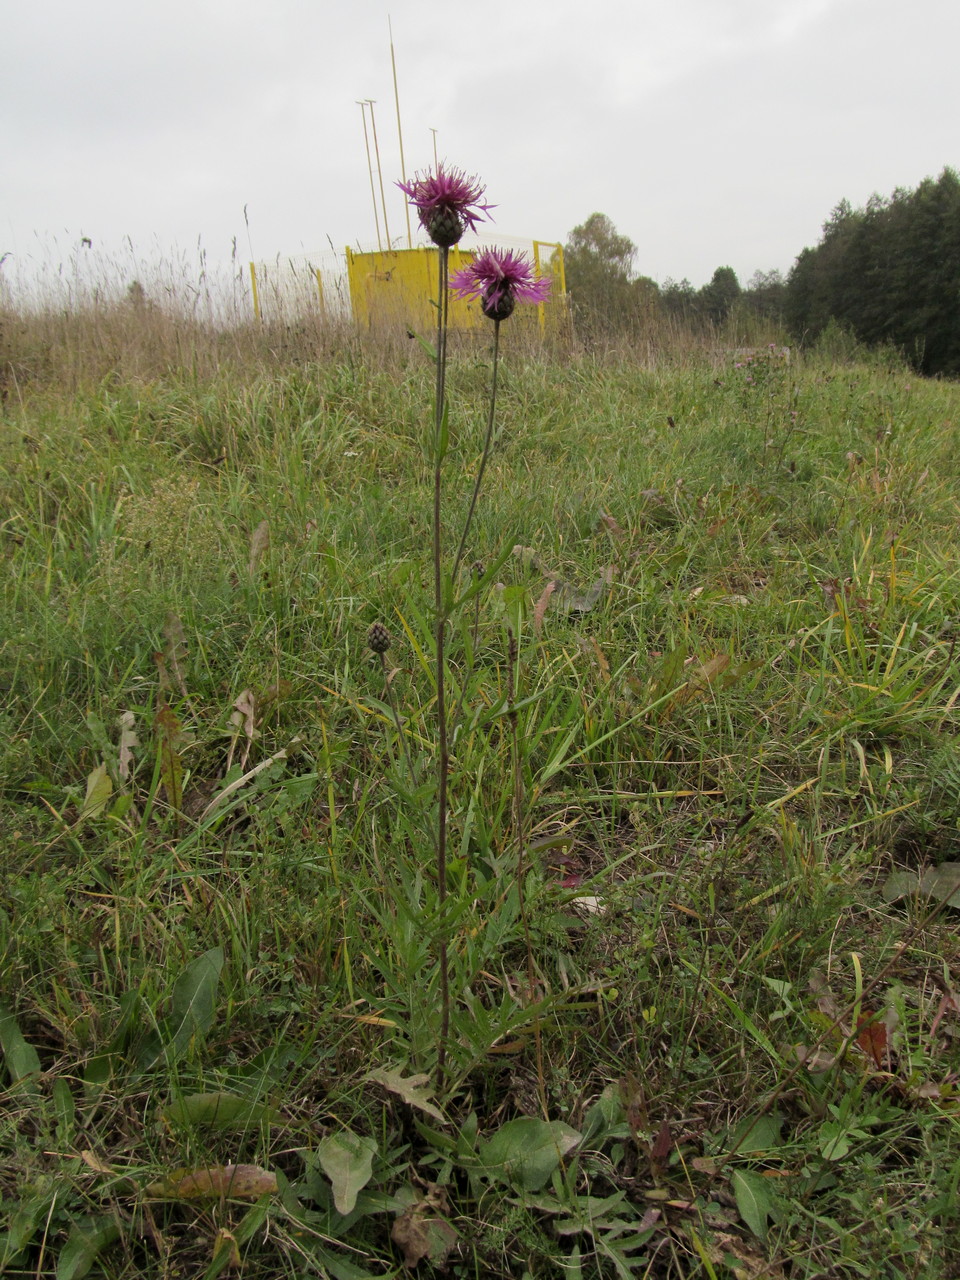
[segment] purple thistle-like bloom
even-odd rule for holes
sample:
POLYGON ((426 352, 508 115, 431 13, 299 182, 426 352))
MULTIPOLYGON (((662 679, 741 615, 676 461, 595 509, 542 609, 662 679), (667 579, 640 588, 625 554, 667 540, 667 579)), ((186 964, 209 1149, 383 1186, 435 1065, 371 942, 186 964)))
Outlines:
POLYGON ((550 292, 551 284, 549 279, 534 277, 532 265, 524 255, 511 251, 490 248, 485 250, 468 266, 457 272, 451 279, 450 287, 461 299, 480 298, 483 313, 493 320, 503 320, 511 314, 517 301, 540 304, 545 301, 550 292))
POLYGON ((458 243, 467 228, 474 232, 478 222, 494 206, 479 203, 486 188, 474 177, 469 177, 459 168, 445 169, 441 163, 435 173, 418 174, 411 181, 396 183, 418 210, 420 221, 434 243, 446 248, 458 243))

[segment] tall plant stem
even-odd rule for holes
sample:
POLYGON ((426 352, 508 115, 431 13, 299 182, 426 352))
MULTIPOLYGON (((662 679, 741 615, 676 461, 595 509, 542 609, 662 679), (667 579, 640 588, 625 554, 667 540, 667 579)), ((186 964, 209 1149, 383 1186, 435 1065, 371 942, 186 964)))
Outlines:
MULTIPOLYGON (((514 830, 517 843, 517 893, 526 951, 528 999, 532 1004, 536 997, 536 975, 532 940, 526 901, 526 879, 527 871, 526 856, 523 767, 519 743, 518 718, 516 706, 518 685, 519 647, 517 638, 510 628, 508 659, 508 715, 511 732, 511 751, 513 762, 513 794, 512 799, 514 830)), ((540 1018, 534 1019, 534 1034, 537 1072, 538 1095, 544 1119, 549 1120, 549 1108, 546 1093, 543 1051, 540 1018)))
POLYGON ((438 1084, 442 1083, 445 1073, 450 1020, 450 1003, 447 930, 445 905, 447 890, 447 793, 449 766, 445 680, 445 638, 447 618, 443 586, 442 559, 442 474, 445 427, 445 390, 448 301, 447 294, 448 248, 439 247, 437 361, 433 451, 434 463, 433 554, 435 598, 435 629, 437 713, 438 729, 436 866, 439 913, 439 933, 438 954, 441 995, 441 1018, 437 1062, 438 1084))
POLYGON ((496 412, 500 328, 501 321, 494 319, 493 365, 490 404, 487 426, 483 449, 458 550, 455 558, 452 575, 455 582, 465 551, 467 541, 492 443, 496 412))

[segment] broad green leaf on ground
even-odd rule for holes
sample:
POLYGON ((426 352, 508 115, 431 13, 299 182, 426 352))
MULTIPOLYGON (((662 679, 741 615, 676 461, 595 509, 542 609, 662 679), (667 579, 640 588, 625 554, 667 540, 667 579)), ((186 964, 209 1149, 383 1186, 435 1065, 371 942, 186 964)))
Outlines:
POLYGON ((945 862, 927 870, 920 876, 913 872, 902 871, 891 874, 885 882, 882 891, 885 901, 890 902, 906 896, 918 895, 960 909, 960 862, 945 862))
POLYGON ((278 1187, 276 1175, 257 1166, 243 1164, 231 1165, 192 1169, 177 1169, 159 1181, 145 1187, 146 1196, 168 1199, 189 1200, 208 1198, 254 1199, 276 1191, 278 1187))
POLYGON ((445 1116, 430 1100, 433 1090, 430 1084, 430 1077, 426 1074, 403 1076, 402 1072, 385 1069, 370 1071, 365 1078, 379 1084, 388 1091, 397 1095, 409 1104, 418 1108, 440 1122, 445 1123, 445 1116))
POLYGON ((166 1044, 175 1057, 182 1056, 195 1038, 202 1039, 214 1022, 216 993, 224 961, 223 949, 219 947, 207 951, 188 964, 175 983, 171 998, 170 1037, 166 1044))
POLYGON ((31 1091, 36 1090, 36 1077, 40 1075, 41 1065, 37 1052, 25 1039, 12 1012, 4 1006, 0 1006, 0 1045, 11 1086, 25 1088, 31 1091))
POLYGON ((170 1015, 158 1030, 149 1037, 141 1049, 139 1057, 140 1065, 146 1070, 163 1057, 171 1065, 184 1056, 196 1041, 202 1041, 214 1021, 216 993, 224 960, 223 949, 218 947, 204 953, 189 963, 177 979, 172 990, 170 1015))
POLYGON ((377 1144, 369 1137, 356 1135, 348 1130, 342 1130, 323 1139, 316 1150, 317 1160, 332 1185, 335 1207, 340 1214, 347 1215, 353 1210, 359 1193, 368 1182, 372 1174, 372 1163, 377 1150, 377 1144))
POLYGON ((739 1155, 770 1151, 781 1145, 780 1135, 783 1125, 783 1117, 776 1113, 768 1113, 755 1117, 747 1116, 738 1125, 732 1136, 726 1149, 739 1155))
POLYGON ((188 1095, 180 1097, 163 1109, 160 1114, 162 1120, 170 1124, 195 1125, 227 1130, 234 1129, 248 1129, 264 1123, 279 1123, 281 1119, 280 1113, 266 1102, 221 1091, 188 1095))
POLYGON ((741 1218, 759 1240, 766 1240, 768 1220, 774 1217, 775 1207, 772 1193, 768 1181, 761 1175, 752 1171, 738 1170, 732 1174, 732 1184, 737 1207, 741 1218))
POLYGON ((56 1271, 56 1280, 79 1280, 89 1274, 101 1251, 120 1237, 120 1224, 113 1215, 102 1215, 95 1218, 91 1217, 75 1222, 60 1253, 56 1271))
POLYGON ((487 1142, 481 1145, 479 1156, 484 1171, 502 1178, 528 1191, 539 1191, 546 1183, 565 1155, 580 1143, 581 1134, 561 1121, 548 1122, 534 1117, 522 1117, 508 1122, 487 1142))

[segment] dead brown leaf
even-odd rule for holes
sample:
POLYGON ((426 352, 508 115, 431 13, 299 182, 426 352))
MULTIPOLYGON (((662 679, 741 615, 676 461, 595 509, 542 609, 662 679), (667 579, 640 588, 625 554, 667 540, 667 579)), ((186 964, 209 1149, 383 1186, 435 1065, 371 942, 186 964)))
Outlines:
POLYGON ((257 1166, 244 1164, 235 1164, 192 1170, 181 1169, 173 1171, 160 1181, 151 1184, 145 1188, 145 1195, 155 1198, 187 1200, 209 1198, 256 1199, 263 1195, 275 1192, 278 1186, 276 1175, 257 1166))
POLYGON ((534 630, 537 635, 541 634, 543 620, 551 599, 557 588, 557 580, 551 580, 547 584, 537 602, 534 610, 533 619, 534 630))

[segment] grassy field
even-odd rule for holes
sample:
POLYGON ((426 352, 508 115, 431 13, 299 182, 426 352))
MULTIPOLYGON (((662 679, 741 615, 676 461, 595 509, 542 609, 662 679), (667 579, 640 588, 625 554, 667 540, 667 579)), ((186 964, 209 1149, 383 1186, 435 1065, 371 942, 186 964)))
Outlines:
MULTIPOLYGON (((462 573, 464 584, 509 550, 495 578, 459 612, 447 649, 451 739, 449 894, 440 910, 434 868, 437 733, 429 551, 432 475, 422 447, 430 424, 433 370, 416 345, 380 351, 343 334, 207 339, 86 340, 80 320, 42 338, 7 318, 0 477, 3 601, 0 617, 0 1191, 5 1219, 0 1275, 14 1277, 384 1277, 718 1277, 943 1277, 960 1275, 960 759, 955 737, 960 696, 960 386, 923 381, 894 362, 700 350, 677 360, 503 346, 499 432, 462 573), (438 1076, 438 938, 449 938, 452 1012, 447 1070, 438 1076), (366 644, 376 621, 392 634, 383 662, 366 644)), ((460 528, 482 444, 489 357, 466 346, 452 353, 445 527, 460 528)))

